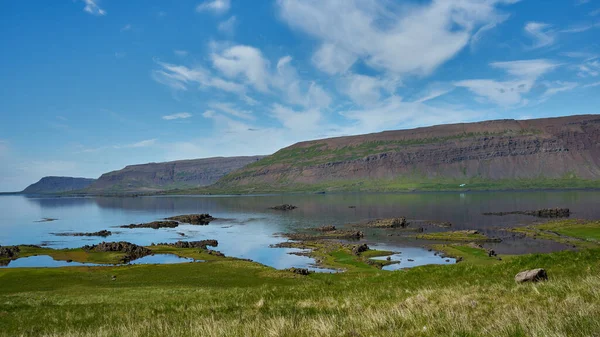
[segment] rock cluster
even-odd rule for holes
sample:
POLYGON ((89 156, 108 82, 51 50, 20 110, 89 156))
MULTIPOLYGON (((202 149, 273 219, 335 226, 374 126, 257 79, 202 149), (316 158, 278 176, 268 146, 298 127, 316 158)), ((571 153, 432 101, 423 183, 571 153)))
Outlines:
POLYGON ((87 251, 104 252, 121 252, 126 254, 122 259, 122 263, 127 263, 133 260, 141 258, 153 254, 150 249, 127 242, 121 241, 123 242, 103 242, 99 244, 95 245, 87 245, 82 247, 82 249, 87 251))
POLYGON ((359 245, 354 245, 352 248, 352 252, 353 254, 358 256, 359 255, 363 252, 367 251, 370 249, 367 244, 361 244, 359 245))
POLYGON ((166 220, 177 221, 183 223, 191 224, 196 225, 207 225, 212 221, 216 219, 209 214, 190 214, 188 215, 182 215, 170 217, 165 219, 166 220))
POLYGON ((178 226, 180 222, 174 221, 153 221, 153 222, 137 224, 133 224, 120 226, 122 228, 131 228, 129 229, 138 228, 150 228, 154 229, 165 228, 174 228, 178 226))
POLYGON ((515 276, 515 280, 517 283, 534 282, 545 281, 549 279, 545 270, 541 268, 537 268, 539 269, 528 270, 520 272, 515 276))
POLYGON ((19 254, 20 250, 21 249, 17 246, 0 246, 0 258, 6 258, 11 259, 15 257, 19 254))
POLYGON ((60 236, 76 236, 95 237, 93 236, 106 237, 112 235, 112 232, 107 230, 100 230, 102 231, 87 233, 56 233, 53 235, 60 236))
POLYGON ((178 241, 175 243, 162 243, 154 244, 152 245, 169 246, 179 248, 196 248, 207 249, 207 246, 217 247, 218 245, 218 241, 216 240, 202 240, 200 241, 178 241))
POLYGON ((333 225, 325 225, 315 228, 316 231, 325 232, 329 232, 337 230, 335 229, 337 228, 333 225))
POLYGON ((491 215, 500 216, 517 214, 520 215, 526 215, 539 217, 544 218, 562 218, 570 216, 570 208, 550 208, 548 209, 544 209, 524 211, 495 212, 491 212, 483 213, 483 215, 491 215))
POLYGON ((281 205, 270 207, 270 209, 277 210, 286 211, 293 210, 297 208, 297 206, 292 205, 288 204, 284 204, 282 205, 281 205))
POLYGON ((311 272, 311 271, 305 268, 299 268, 291 267, 293 268, 286 269, 286 270, 291 272, 297 274, 305 276, 309 275, 311 272))

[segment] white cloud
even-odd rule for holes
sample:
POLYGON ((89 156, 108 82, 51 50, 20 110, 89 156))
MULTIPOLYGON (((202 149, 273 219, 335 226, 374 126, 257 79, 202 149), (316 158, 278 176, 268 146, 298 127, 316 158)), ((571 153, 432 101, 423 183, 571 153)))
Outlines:
POLYGON ((378 102, 382 96, 382 90, 388 92, 393 92, 395 85, 394 81, 384 80, 376 77, 357 74, 350 74, 341 78, 341 90, 354 102, 361 105, 370 105, 378 102))
POLYGON ((214 53, 211 55, 213 66, 221 72, 227 77, 232 78, 243 78, 247 83, 252 85, 258 90, 264 92, 268 91, 268 61, 264 59, 260 50, 253 47, 242 45, 237 45, 226 49, 219 53, 214 53))
POLYGON ((132 29, 132 25, 131 24, 127 24, 120 29, 121 32, 128 31, 132 29))
POLYGON ((230 0, 211 0, 203 2, 196 7, 196 11, 199 12, 209 11, 215 14, 223 14, 229 11, 230 7, 231 7, 230 0))
POLYGON ((596 82, 592 83, 582 86, 582 88, 588 88, 593 87, 600 86, 600 82, 596 82))
POLYGON ((232 35, 234 34, 236 26, 237 26, 237 20, 236 16, 231 16, 230 18, 220 23, 219 22, 218 29, 219 31, 225 34, 232 35))
POLYGON ((177 113, 169 115, 162 116, 162 119, 167 120, 186 119, 192 117, 192 114, 191 114, 187 112, 180 112, 182 113, 177 113))
POLYGON ((179 65, 175 65, 163 62, 157 61, 157 64, 162 68, 152 72, 152 78, 156 81, 169 87, 175 90, 187 90, 190 84, 196 84, 200 85, 200 88, 217 88, 226 92, 241 93, 245 92, 244 86, 233 82, 228 81, 212 75, 205 69, 201 67, 191 68, 179 65))
POLYGON ((533 45, 530 47, 534 49, 545 47, 551 45, 555 42, 555 32, 550 29, 551 25, 545 23, 535 22, 528 22, 524 29, 527 34, 533 39, 533 45))
POLYGON ((591 77, 596 77, 600 75, 600 60, 597 58, 591 58, 578 65, 577 67, 578 73, 577 71, 577 76, 582 78, 591 77))
POLYGON ((271 109, 271 115, 279 121, 285 128, 296 131, 315 130, 320 129, 320 124, 322 117, 321 112, 317 109, 311 109, 303 111, 295 111, 290 108, 278 104, 274 104, 271 109))
POLYGON ((479 79, 459 81, 455 83, 456 86, 466 88, 478 96, 487 99, 492 102, 502 106, 514 106, 520 104, 526 104, 528 101, 522 96, 530 92, 538 78, 558 66, 558 64, 542 59, 537 59, 533 60, 528 60, 505 62, 495 62, 490 64, 492 67, 504 70, 512 77, 510 80, 500 81, 489 79, 479 79))
POLYGON ((117 146, 114 148, 141 148, 148 147, 152 146, 156 144, 157 139, 150 139, 146 140, 143 140, 135 143, 129 144, 122 146, 117 146))
POLYGON ((547 82, 543 84, 547 87, 547 88, 541 98, 542 100, 546 100, 552 96, 561 92, 571 91, 579 86, 579 84, 574 82, 573 82, 554 81, 556 82, 547 82))
POLYGON ((315 64, 321 69, 330 73, 343 72, 353 63, 353 59, 360 58, 373 68, 400 74, 410 74, 427 75, 440 65, 453 57, 469 43, 473 30, 498 16, 495 5, 502 3, 514 3, 514 0, 487 0, 435 1, 421 5, 400 5, 385 1, 365 1, 357 0, 335 1, 307 0, 277 0, 282 19, 291 26, 319 39, 324 43, 313 57, 315 64), (339 67, 334 61, 338 56, 342 61, 339 67))
POLYGON ((106 11, 104 9, 100 8, 98 4, 99 0, 82 0, 85 4, 84 11, 93 15, 102 16, 106 15, 106 11))
MULTIPOLYGON (((254 117, 251 111, 246 110, 242 110, 237 107, 233 104, 229 103, 218 102, 214 102, 209 104, 212 109, 219 110, 228 114, 235 117, 248 120, 253 120, 254 117)), ((214 115, 214 112, 209 115, 214 115)), ((208 110, 211 111, 213 110, 208 110)))
POLYGON ((475 49, 477 44, 481 41, 484 35, 495 28, 500 24, 507 20, 511 16, 508 14, 503 15, 498 15, 494 18, 487 24, 483 26, 476 31, 471 38, 470 43, 471 50, 475 49))
POLYGON ((325 43, 313 54, 312 61, 318 69, 331 75, 345 72, 356 62, 357 58, 355 55, 330 43, 325 43))
POLYGON ((600 15, 600 8, 598 9, 597 9, 589 13, 590 16, 595 16, 600 15))
POLYGON ((588 24, 573 26, 569 28, 559 31, 562 33, 579 33, 587 31, 591 29, 599 27, 600 26, 599 22, 595 24, 588 24))

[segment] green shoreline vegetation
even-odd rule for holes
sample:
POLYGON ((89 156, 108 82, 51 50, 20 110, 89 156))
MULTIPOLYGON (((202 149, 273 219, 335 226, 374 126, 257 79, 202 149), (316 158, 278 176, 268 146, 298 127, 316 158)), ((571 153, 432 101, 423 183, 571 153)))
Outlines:
MULTIPOLYGON (((532 229, 558 231, 560 240, 569 235, 587 245, 578 250, 516 256, 489 257, 485 250, 468 243, 436 244, 432 246, 449 256, 460 257, 462 262, 452 265, 429 265, 393 272, 381 270, 365 261, 370 257, 384 255, 390 252, 365 251, 356 256, 342 243, 312 242, 296 243, 313 250, 324 266, 345 269, 344 273, 299 275, 289 271, 278 270, 248 261, 209 255, 201 249, 182 249, 169 246, 152 246, 154 253, 170 253, 207 261, 170 265, 141 265, 131 266, 0 269, 0 336, 220 336, 391 336, 593 336, 600 332, 600 249, 598 242, 599 221, 561 220, 537 225, 532 229), (542 283, 516 284, 513 279, 517 272, 535 268, 545 268, 550 279, 542 283)), ((119 259, 110 255, 84 256, 77 250, 63 250, 61 258, 79 257, 81 262, 119 259)), ((50 254, 47 248, 22 247, 21 254, 50 254)))

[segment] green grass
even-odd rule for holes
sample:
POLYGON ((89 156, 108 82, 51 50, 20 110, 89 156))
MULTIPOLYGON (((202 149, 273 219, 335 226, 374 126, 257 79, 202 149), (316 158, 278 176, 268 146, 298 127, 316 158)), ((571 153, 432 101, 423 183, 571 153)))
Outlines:
POLYGON ((514 228, 508 230, 516 233, 520 233, 530 237, 555 241, 581 248, 595 248, 600 246, 600 221, 592 221, 572 219, 566 220, 555 220, 540 224, 514 228))
POLYGON ((580 252, 565 252, 543 255, 535 254, 487 265, 464 263, 448 266, 425 266, 398 272, 389 272, 370 269, 339 274, 314 274, 304 277, 243 261, 230 260, 178 265, 82 268, 0 270, 0 336, 331 336, 594 336, 600 331, 600 250, 587 250, 580 252), (550 281, 538 284, 516 285, 512 277, 519 271, 542 266, 549 272, 550 281))

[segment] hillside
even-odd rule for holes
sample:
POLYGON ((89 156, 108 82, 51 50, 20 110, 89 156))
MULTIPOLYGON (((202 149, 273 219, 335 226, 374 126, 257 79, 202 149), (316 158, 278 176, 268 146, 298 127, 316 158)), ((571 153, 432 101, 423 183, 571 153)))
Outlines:
POLYGON ((67 192, 84 189, 86 188, 95 181, 95 179, 83 178, 64 177, 48 176, 49 177, 44 177, 40 180, 24 189, 21 193, 28 194, 47 194, 67 192))
POLYGON ((109 172, 104 174, 88 188, 88 192, 95 193, 149 192, 181 188, 203 187, 212 184, 229 172, 241 168, 262 158, 261 156, 250 156, 246 157, 222 157, 144 164, 127 166, 121 170, 109 172))
POLYGON ((225 176, 215 185, 215 189, 243 191, 292 190, 408 190, 415 189, 434 190, 472 188, 600 187, 600 115, 582 115, 565 117, 527 120, 501 120, 445 125, 302 142, 283 149, 272 155, 225 176))

